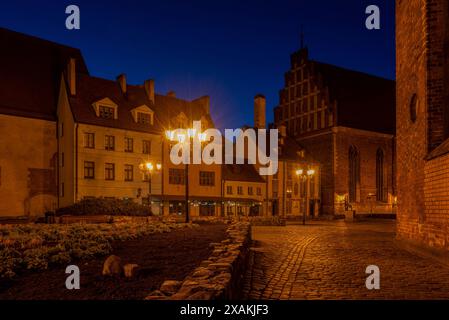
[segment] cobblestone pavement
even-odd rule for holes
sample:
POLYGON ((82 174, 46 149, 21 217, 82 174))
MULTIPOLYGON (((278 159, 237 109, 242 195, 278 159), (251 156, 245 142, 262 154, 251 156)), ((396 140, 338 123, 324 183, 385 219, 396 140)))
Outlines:
POLYGON ((399 248, 395 242, 394 221, 372 221, 360 223, 347 223, 341 222, 318 222, 305 225, 289 225, 285 227, 253 227, 253 238, 255 242, 251 257, 251 265, 244 279, 244 295, 246 299, 290 299, 294 300, 309 299, 449 299, 449 268, 431 259, 421 257, 399 248), (380 269, 380 290, 366 290, 365 281, 368 276, 365 272, 367 265, 377 265, 380 269))

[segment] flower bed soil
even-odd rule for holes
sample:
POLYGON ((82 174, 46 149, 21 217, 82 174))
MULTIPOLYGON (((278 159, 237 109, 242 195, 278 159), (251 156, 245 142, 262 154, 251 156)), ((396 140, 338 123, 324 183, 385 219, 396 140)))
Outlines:
POLYGON ((106 257, 98 258, 94 260, 72 263, 79 266, 81 274, 81 290, 68 290, 65 286, 65 281, 68 275, 64 274, 66 266, 54 267, 42 272, 26 271, 14 280, 0 279, 0 300, 88 300, 105 300, 128 299, 139 300, 143 299, 153 290, 159 288, 163 281, 168 279, 182 280, 205 259, 211 254, 213 248, 208 245, 213 242, 219 242, 226 237, 226 226, 221 224, 203 225, 197 228, 174 230, 168 233, 154 234, 134 240, 120 241, 113 241, 113 254, 119 256, 124 263, 137 263, 141 269, 136 279, 128 280, 123 278, 105 277, 101 275, 103 264, 106 257))

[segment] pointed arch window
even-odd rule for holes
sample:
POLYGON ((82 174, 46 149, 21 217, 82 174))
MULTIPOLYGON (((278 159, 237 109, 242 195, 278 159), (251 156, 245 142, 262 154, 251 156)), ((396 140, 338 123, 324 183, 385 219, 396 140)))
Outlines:
POLYGON ((358 150, 355 146, 351 146, 349 149, 349 202, 358 202, 360 198, 360 155, 358 150))
POLYGON ((376 197, 377 201, 385 201, 385 197, 384 176, 384 153, 382 149, 378 149, 377 151, 376 158, 376 197))

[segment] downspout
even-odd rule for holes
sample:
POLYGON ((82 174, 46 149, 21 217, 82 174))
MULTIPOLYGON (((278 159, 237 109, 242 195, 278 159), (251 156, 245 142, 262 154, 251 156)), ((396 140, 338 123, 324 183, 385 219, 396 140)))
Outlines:
POLYGON ((77 122, 75 125, 76 130, 75 128, 75 197, 74 202, 76 202, 78 198, 78 138, 79 126, 77 122))
POLYGON ((162 206, 160 207, 162 208, 161 217, 162 215, 163 217, 165 208, 164 209, 165 203, 164 204, 165 200, 164 194, 165 196, 164 187, 164 177, 165 165, 164 158, 165 152, 164 148, 165 144, 165 140, 163 136, 162 135, 161 149, 162 147, 161 161, 162 165, 161 176, 161 202, 162 206))
POLYGON ((60 145, 59 132, 59 116, 58 119, 56 122, 57 128, 56 126, 57 150, 57 158, 56 171, 57 179, 56 177, 57 187, 57 209, 61 208, 60 207, 60 162, 59 156, 60 152, 60 148, 59 143, 60 145))
POLYGON ((286 191, 285 193, 286 185, 286 165, 287 161, 284 161, 283 164, 283 198, 283 216, 286 217, 286 191))

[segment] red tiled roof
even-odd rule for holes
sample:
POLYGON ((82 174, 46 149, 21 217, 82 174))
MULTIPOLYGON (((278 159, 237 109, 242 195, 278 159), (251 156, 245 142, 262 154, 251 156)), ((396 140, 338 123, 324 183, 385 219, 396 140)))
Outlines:
POLYGON ((143 86, 127 85, 127 91, 126 95, 123 94, 118 83, 115 81, 79 74, 77 78, 76 91, 76 95, 69 97, 70 104, 76 121, 80 123, 138 131, 153 133, 161 133, 166 129, 170 128, 170 119, 182 112, 188 117, 190 121, 199 120, 204 115, 212 127, 214 125, 210 117, 199 103, 184 100, 172 97, 155 94, 155 102, 150 101, 143 86), (118 119, 105 119, 96 116, 92 104, 104 98, 108 98, 118 105, 118 119), (147 125, 136 123, 132 117, 131 110, 144 104, 154 111, 155 116, 153 125, 147 125))
POLYGON ((265 183, 264 179, 259 175, 254 165, 250 164, 223 164, 222 169, 223 167, 223 179, 229 181, 241 181, 252 182, 265 183))
POLYGON ((0 113, 21 116, 52 120, 56 120, 56 111, 61 75, 70 57, 76 58, 78 65, 78 72, 88 74, 88 71, 80 50, 6 29, 0 27, 0 41, 1 45, 0 56, 0 113))
POLYGON ((337 124, 340 126, 392 134, 395 134, 395 81, 355 71, 342 68, 321 62, 311 61, 314 66, 316 71, 322 76, 323 85, 328 86, 331 101, 337 100, 337 124))

